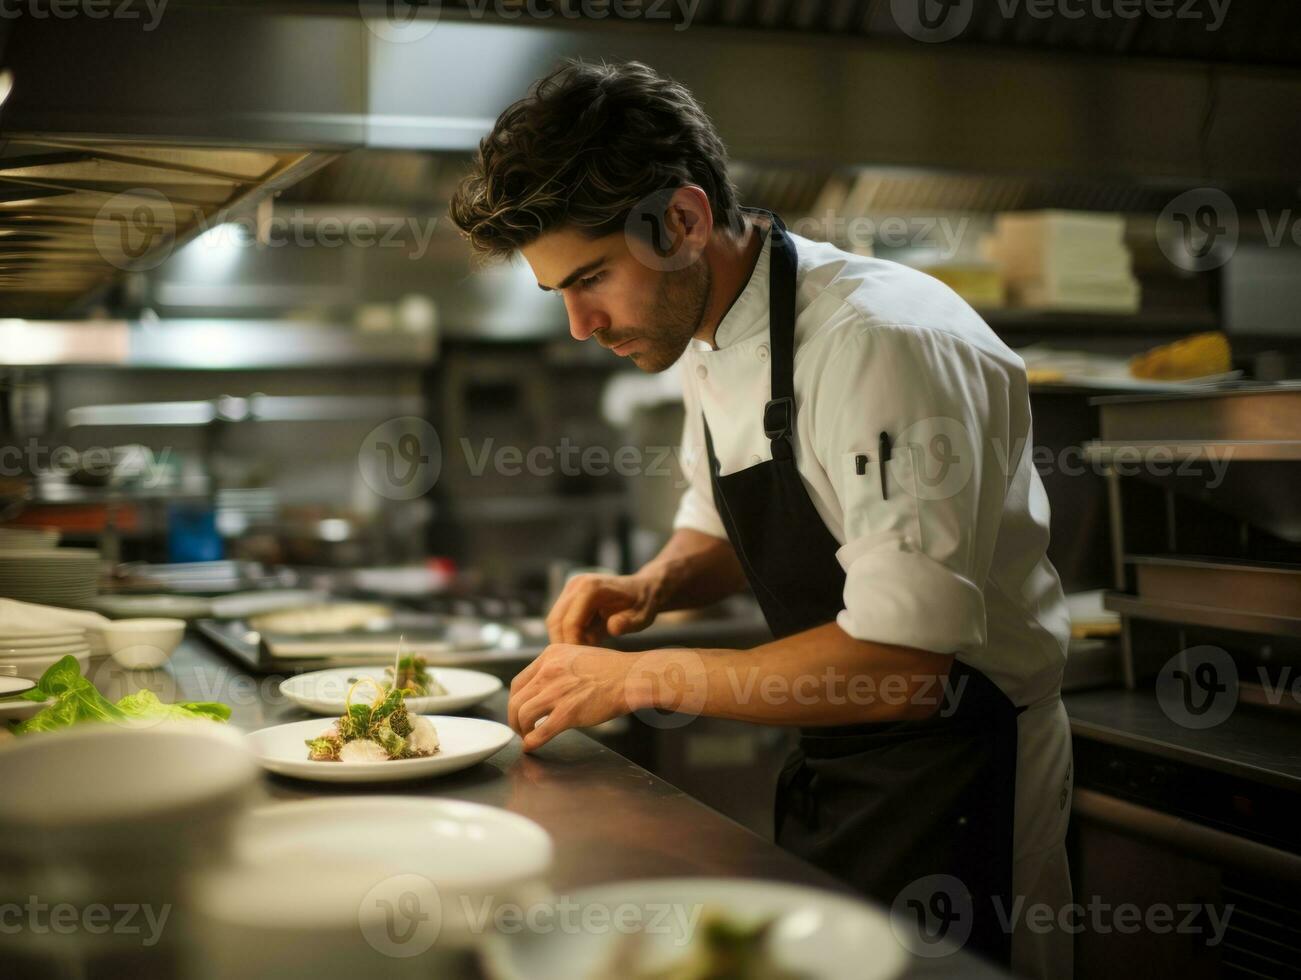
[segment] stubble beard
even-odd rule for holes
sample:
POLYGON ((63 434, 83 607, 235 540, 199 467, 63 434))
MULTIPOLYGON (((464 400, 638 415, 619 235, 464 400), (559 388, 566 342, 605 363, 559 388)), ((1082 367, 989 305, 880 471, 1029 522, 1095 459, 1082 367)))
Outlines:
POLYGON ((654 304, 646 315, 645 322, 652 328, 641 335, 647 349, 628 355, 634 364, 645 373, 660 373, 676 363, 702 324, 710 294, 711 276, 708 264, 702 258, 680 271, 666 272, 662 275, 654 304))

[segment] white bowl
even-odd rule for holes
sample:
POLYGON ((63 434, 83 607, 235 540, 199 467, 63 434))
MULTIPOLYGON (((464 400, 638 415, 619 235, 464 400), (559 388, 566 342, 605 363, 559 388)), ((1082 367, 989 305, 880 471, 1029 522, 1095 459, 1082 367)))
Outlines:
POLYGON ((241 733, 213 721, 194 720, 128 725, 84 723, 64 729, 14 737, 0 751, 0 785, 13 789, 0 795, 0 849, 36 847, 49 854, 102 854, 119 861, 125 851, 162 855, 215 853, 256 779, 257 769, 241 733))
POLYGON ((107 651, 115 662, 129 669, 152 669, 160 666, 167 661, 182 639, 186 625, 184 620, 159 618, 131 619, 112 621, 102 628, 107 651))

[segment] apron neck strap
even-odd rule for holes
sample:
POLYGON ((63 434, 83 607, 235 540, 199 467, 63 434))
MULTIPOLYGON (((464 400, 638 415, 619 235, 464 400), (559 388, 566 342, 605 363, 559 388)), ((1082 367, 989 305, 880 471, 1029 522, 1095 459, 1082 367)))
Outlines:
POLYGON ((763 408, 763 424, 765 435, 769 438, 773 459, 794 459, 793 438, 795 419, 795 407, 793 374, 796 276, 797 259, 794 243, 780 218, 774 213, 757 209, 744 209, 749 212, 764 215, 770 219, 770 286, 769 309, 770 345, 770 399, 763 408))

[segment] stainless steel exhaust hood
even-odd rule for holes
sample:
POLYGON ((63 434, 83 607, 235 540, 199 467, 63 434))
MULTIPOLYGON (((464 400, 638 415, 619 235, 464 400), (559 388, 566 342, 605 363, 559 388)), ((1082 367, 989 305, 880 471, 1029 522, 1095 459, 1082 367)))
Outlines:
POLYGON ((0 314, 50 317, 84 308, 120 273, 156 267, 178 246, 234 211, 250 209, 364 140, 365 49, 356 24, 336 19, 281 17, 221 17, 190 11, 169 11, 153 25, 125 19, 26 18, 10 26, 3 64, 15 85, 0 113, 0 314))
POLYGON ((792 193, 807 199, 833 174, 867 166, 1017 181, 1022 202, 1044 181, 1103 188, 1099 201, 1123 185, 1159 195, 1206 184, 1228 187, 1272 207, 1291 206, 1297 194, 1294 149, 1301 141, 1301 76, 1294 72, 1190 61, 1087 57, 967 45, 833 37, 811 30, 738 30, 707 3, 699 25, 683 31, 625 24, 606 29, 572 20, 559 27, 460 19, 450 3, 436 23, 395 43, 356 14, 356 5, 305 1, 295 8, 316 14, 265 13, 249 4, 186 5, 177 0, 151 30, 132 21, 24 19, 10 26, 2 65, 14 71, 14 91, 0 116, 0 315, 64 315, 85 310, 97 287, 123 270, 155 265, 161 254, 235 210, 248 210, 347 149, 358 147, 458 154, 471 150, 498 112, 562 57, 643 60, 687 83, 714 117, 741 171, 793 176, 792 193), (121 253, 133 230, 170 229, 139 256, 121 253), (116 196, 106 235, 94 233, 116 196))

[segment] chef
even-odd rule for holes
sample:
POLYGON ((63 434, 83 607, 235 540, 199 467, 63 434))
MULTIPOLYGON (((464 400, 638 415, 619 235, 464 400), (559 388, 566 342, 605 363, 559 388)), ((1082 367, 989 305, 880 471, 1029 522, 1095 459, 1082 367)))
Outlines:
POLYGON ((512 684, 508 718, 532 753, 563 731, 637 711, 664 709, 798 728, 800 744, 779 779, 775 811, 778 842, 916 922, 923 938, 948 940, 1034 977, 1071 975, 1070 935, 1044 923, 1045 906, 1056 920, 1072 902, 1063 845, 1070 804, 1070 736, 1059 692, 1069 625, 1059 580, 1046 555, 1050 506, 1031 460, 1031 419, 1024 366, 964 301, 935 279, 895 263, 854 255, 791 233, 776 214, 740 207, 727 175, 725 151, 708 117, 685 88, 645 66, 566 63, 501 114, 452 202, 453 218, 479 254, 524 257, 540 287, 563 301, 574 338, 598 343, 645 371, 680 370, 686 411, 684 457, 690 476, 670 539, 658 556, 631 575, 583 575, 570 581, 546 618, 551 644, 512 684), (645 628, 662 611, 702 606, 749 587, 776 639, 753 649, 666 649, 633 655, 602 647, 603 640, 645 628))

